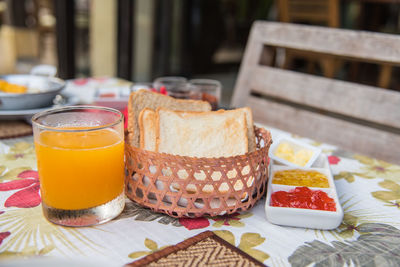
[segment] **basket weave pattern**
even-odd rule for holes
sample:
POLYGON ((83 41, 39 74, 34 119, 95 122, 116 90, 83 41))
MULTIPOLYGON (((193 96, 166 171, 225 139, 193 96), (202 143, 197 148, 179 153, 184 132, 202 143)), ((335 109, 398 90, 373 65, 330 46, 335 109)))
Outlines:
POLYGON ((162 212, 174 217, 194 217, 223 215, 246 210, 252 207, 265 193, 268 174, 268 150, 272 142, 270 134, 267 130, 255 127, 257 146, 256 151, 237 156, 225 158, 199 158, 173 155, 148 151, 126 144, 126 166, 127 172, 125 182, 126 188, 125 192, 130 199, 157 212, 162 212))

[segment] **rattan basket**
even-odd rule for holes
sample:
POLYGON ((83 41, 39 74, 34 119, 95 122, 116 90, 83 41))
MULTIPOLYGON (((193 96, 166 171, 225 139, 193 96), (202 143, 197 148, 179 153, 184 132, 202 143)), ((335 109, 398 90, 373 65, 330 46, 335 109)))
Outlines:
POLYGON ((225 158, 198 158, 173 155, 148 151, 126 144, 126 195, 132 200, 157 212, 162 212, 174 217, 190 217, 213 216, 228 214, 249 209, 265 194, 268 171, 268 151, 272 142, 270 133, 265 129, 254 127, 257 143, 256 151, 237 156, 225 158))

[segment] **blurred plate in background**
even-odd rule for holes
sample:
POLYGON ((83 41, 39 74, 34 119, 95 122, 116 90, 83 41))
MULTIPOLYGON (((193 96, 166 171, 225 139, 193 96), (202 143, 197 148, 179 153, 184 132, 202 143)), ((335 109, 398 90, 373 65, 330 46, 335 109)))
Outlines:
POLYGON ((57 107, 62 106, 74 105, 79 104, 79 98, 77 97, 67 97, 59 95, 57 95, 57 99, 62 98, 58 102, 42 108, 30 109, 8 110, 0 110, 0 120, 9 120, 24 119, 30 122, 30 118, 35 114, 42 111, 53 108, 57 107))
POLYGON ((0 111, 7 110, 25 110, 41 108, 50 106, 53 104, 53 100, 65 86, 65 82, 60 79, 52 77, 46 77, 30 75, 10 75, 0 76, 0 80, 4 80, 12 84, 22 85, 27 87, 27 92, 25 93, 19 94, 0 92, 0 111))

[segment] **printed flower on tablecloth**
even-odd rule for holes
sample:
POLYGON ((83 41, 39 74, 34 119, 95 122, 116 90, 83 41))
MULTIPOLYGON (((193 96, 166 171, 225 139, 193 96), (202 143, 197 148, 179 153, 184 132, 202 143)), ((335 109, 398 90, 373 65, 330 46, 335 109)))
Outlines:
POLYGON ((19 143, 15 143, 10 149, 9 152, 5 155, 5 159, 10 160, 16 160, 21 158, 25 159, 27 156, 34 157, 35 155, 34 147, 32 144, 25 142, 17 142, 19 143))
MULTIPOLYGON (((2 244, 3 240, 9 236, 10 236, 11 233, 8 231, 4 232, 0 232, 0 245, 2 244)), ((4 213, 4 211, 0 211, 0 215, 4 213)))
POLYGON ((168 246, 165 246, 158 248, 158 244, 154 241, 150 239, 146 238, 144 242, 145 247, 149 249, 148 251, 139 251, 130 253, 128 256, 129 257, 134 259, 137 258, 147 255, 151 254, 159 250, 161 250, 168 246))
POLYGON ((2 244, 3 240, 9 236, 10 236, 11 233, 7 231, 8 232, 0 232, 0 246, 2 244))
POLYGON ((399 185, 393 181, 389 180, 385 180, 377 184, 380 185, 380 186, 390 191, 376 191, 371 193, 373 197, 379 200, 387 203, 387 206, 391 206, 395 207, 400 208, 400 185, 399 185))
MULTIPOLYGON (((266 253, 260 250, 253 248, 260 245, 267 239, 259 235, 261 234, 255 233, 245 233, 241 236, 240 240, 240 244, 239 242, 238 248, 256 259, 261 262, 263 262, 269 258, 269 254, 266 253)), ((229 231, 225 230, 217 230, 213 232, 220 237, 234 246, 236 246, 235 237, 233 233, 229 231)))
POLYGON ((224 225, 227 226, 242 227, 246 225, 244 223, 240 221, 241 219, 251 217, 253 214, 249 212, 245 212, 241 214, 237 212, 229 215, 220 216, 211 218, 215 221, 217 221, 212 225, 215 227, 220 227, 224 225))
POLYGON ((16 180, 0 183, 0 191, 9 191, 14 190, 21 189, 10 196, 4 203, 4 207, 32 208, 38 206, 41 202, 41 198, 39 194, 40 185, 37 171, 27 170, 18 174, 17 178, 21 178, 23 179, 16 180))
POLYGON ((354 158, 364 165, 360 169, 357 175, 368 179, 381 178, 394 181, 396 182, 400 182, 400 166, 388 163, 387 162, 359 155, 355 155, 354 158))
POLYGON ((189 230, 199 229, 208 227, 210 224, 208 219, 203 217, 198 217, 200 218, 179 218, 179 223, 189 230))
POLYGON ((334 175, 334 180, 344 179, 351 183, 355 181, 356 176, 362 178, 367 179, 371 179, 382 178, 386 180, 390 180, 396 182, 400 182, 400 166, 388 163, 387 162, 359 155, 355 155, 354 158, 363 164, 358 172, 349 172, 343 171, 336 175, 334 175))
POLYGON ((3 171, 7 168, 1 168, 4 166, 0 166, 0 181, 9 181, 21 179, 17 176, 21 173, 28 170, 32 170, 31 169, 30 167, 19 167, 12 169, 11 169, 7 171, 3 171))
POLYGON ((358 219, 357 217, 347 213, 345 213, 343 219, 343 220, 339 227, 337 228, 339 236, 344 239, 350 238, 354 236, 355 231, 358 231, 358 219))
POLYGON ((334 165, 338 164, 341 160, 340 158, 336 156, 330 155, 329 157, 328 155, 328 160, 330 165, 334 165))

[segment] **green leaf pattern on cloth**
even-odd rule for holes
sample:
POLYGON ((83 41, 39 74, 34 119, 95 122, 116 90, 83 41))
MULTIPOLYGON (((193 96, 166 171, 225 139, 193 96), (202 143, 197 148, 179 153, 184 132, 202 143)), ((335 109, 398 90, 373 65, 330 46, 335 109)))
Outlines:
POLYGON ((387 203, 387 206, 393 206, 399 208, 400 208, 400 185, 390 180, 385 180, 377 184, 386 189, 389 191, 376 191, 371 193, 373 197, 386 203, 387 203))
POLYGON ((339 236, 344 239, 352 238, 354 235, 357 230, 358 232, 358 221, 359 221, 358 217, 352 215, 348 213, 345 213, 344 216, 343 220, 341 224, 338 228, 339 236))
POLYGON ((36 169, 36 157, 33 143, 24 142, 17 142, 11 145, 7 153, 0 153, 0 182, 9 181, 17 179, 17 175, 25 170, 29 170, 36 169))
POLYGON ((242 219, 250 217, 253 215, 251 212, 245 212, 241 213, 235 213, 228 215, 221 216, 210 218, 212 219, 216 222, 211 226, 213 226, 218 228, 224 226, 243 227, 245 226, 244 222, 240 221, 242 219))
POLYGON ((375 266, 378 262, 380 266, 400 266, 400 230, 392 226, 386 224, 370 223, 358 225, 358 229, 361 234, 356 240, 342 242, 334 241, 329 244, 316 240, 309 242, 297 248, 289 258, 289 262, 295 267, 300 266, 306 266, 312 264, 316 266, 343 266, 344 264, 356 266, 375 266))
POLYGON ((24 248, 23 250, 16 252, 7 250, 0 253, 0 260, 10 259, 22 257, 24 258, 28 257, 37 256, 42 256, 47 254, 51 252, 55 247, 51 245, 47 246, 43 248, 38 250, 37 247, 32 246, 24 248))
MULTIPOLYGON (((241 236, 240 240, 240 244, 239 242, 238 248, 242 250, 259 261, 263 262, 269 258, 270 256, 266 253, 260 250, 253 248, 263 244, 266 239, 259 234, 257 233, 245 233, 241 236)), ((235 246, 235 236, 230 231, 224 230, 215 230, 214 233, 231 244, 235 246)))
POLYGON ((16 143, 11 147, 9 152, 5 157, 6 159, 11 160, 16 160, 20 158, 31 157, 34 153, 34 145, 26 142, 19 142, 17 143, 16 143))
POLYGON ((350 172, 341 171, 341 172, 338 173, 340 174, 334 175, 334 178, 335 180, 344 179, 348 182, 351 183, 355 181, 354 173, 350 172))
POLYGON ((168 247, 169 246, 165 246, 158 248, 158 244, 154 241, 150 239, 146 238, 144 242, 145 247, 149 250, 145 251, 141 251, 133 252, 128 255, 128 257, 134 259, 147 255, 151 254, 157 251, 161 250, 166 247, 168 247))
POLYGON ((116 219, 133 218, 134 220, 141 221, 156 221, 161 224, 167 225, 170 224, 177 227, 183 226, 179 223, 179 220, 177 219, 161 213, 157 213, 152 211, 149 209, 145 208, 134 202, 127 200, 123 213, 116 219))

